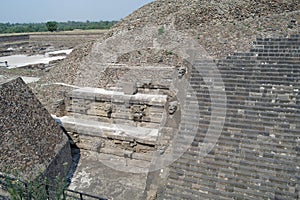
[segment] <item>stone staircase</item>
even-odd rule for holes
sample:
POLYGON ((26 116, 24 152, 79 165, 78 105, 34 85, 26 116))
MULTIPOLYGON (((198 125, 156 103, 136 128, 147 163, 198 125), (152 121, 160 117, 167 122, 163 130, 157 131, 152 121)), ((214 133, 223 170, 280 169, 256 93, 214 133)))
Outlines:
MULTIPOLYGON (((213 96, 208 91, 208 86, 203 83, 202 75, 193 70, 191 74, 190 83, 193 89, 197 94, 197 99, 201 116, 199 124, 192 124, 195 119, 192 112, 193 108, 188 106, 194 99, 187 98, 185 108, 188 114, 183 115, 179 134, 190 135, 187 127, 198 128, 196 135, 190 148, 177 160, 170 166, 166 185, 159 193, 158 199, 196 199, 300 199, 300 193, 300 125, 299 91, 300 87, 300 35, 294 35, 288 38, 260 38, 255 41, 253 47, 249 53, 238 53, 218 62, 218 69, 224 82, 227 99, 226 114, 226 120, 221 134, 213 148, 207 155, 202 152, 209 124, 213 121, 211 100, 213 96)), ((221 107, 222 103, 213 105, 221 107)), ((206 66, 210 63, 201 63, 206 66)), ((208 72, 202 71, 203 75, 208 72)))

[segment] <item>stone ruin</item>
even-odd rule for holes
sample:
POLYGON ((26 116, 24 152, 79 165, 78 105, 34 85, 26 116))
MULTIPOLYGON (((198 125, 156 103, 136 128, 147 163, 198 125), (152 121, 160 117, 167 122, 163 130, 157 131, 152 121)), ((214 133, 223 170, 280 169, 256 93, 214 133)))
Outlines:
MULTIPOLYGON (((122 55, 140 48, 162 48, 172 51, 184 60, 185 66, 134 66, 107 64, 105 69, 114 68, 128 69, 119 79, 116 84, 103 88, 84 87, 73 90, 65 95, 65 116, 60 117, 63 126, 69 133, 78 147, 102 155, 111 155, 106 159, 97 159, 108 167, 127 173, 147 173, 141 189, 136 191, 134 187, 121 187, 123 197, 104 187, 107 183, 111 188, 118 183, 91 176, 96 171, 89 171, 88 166, 78 169, 75 188, 111 198, 122 199, 129 197, 133 199, 200 199, 296 199, 300 198, 299 121, 299 76, 300 62, 299 57, 300 35, 274 38, 258 38, 253 44, 251 51, 246 53, 236 53, 222 60, 214 61, 199 47, 184 36, 167 29, 165 36, 155 35, 158 30, 149 28, 147 36, 139 39, 140 32, 125 32, 94 46, 89 65, 100 71, 106 63, 113 63, 119 58, 115 55, 122 55), (138 167, 131 163, 115 163, 123 159, 142 161, 143 165, 138 167), (101 181, 101 190, 94 185, 101 181), (88 185, 84 180, 90 180, 88 185), (129 189, 134 193, 129 195, 129 189)), ((87 75, 86 80, 98 80, 93 71, 87 75)))
MULTIPOLYGON (((300 35, 276 36, 256 38, 249 52, 236 52, 225 59, 215 60, 191 38, 182 32, 177 32, 164 25, 165 21, 152 14, 153 10, 146 8, 147 13, 142 15, 134 14, 123 22, 124 28, 112 34, 103 41, 95 43, 85 61, 79 68, 74 83, 76 88, 64 94, 64 99, 59 102, 60 111, 56 119, 60 122, 71 138, 70 142, 80 148, 80 159, 70 187, 80 191, 113 199, 195 199, 300 199, 300 176, 299 95, 300 59, 299 55, 300 35), (176 62, 160 55, 161 51, 176 56, 176 62), (143 27, 145 18, 148 24, 158 21, 159 27, 143 27), (152 53, 155 58, 144 56, 147 51, 152 53)), ((208 39, 205 44, 210 55, 225 54, 238 46, 247 46, 249 41, 248 32, 260 27, 250 26, 246 29, 241 29, 241 36, 235 31, 242 27, 234 22, 231 29, 220 30, 218 23, 205 25, 198 32, 198 40, 208 39), (227 45, 215 47, 211 44, 216 40, 227 45), (223 40, 229 32, 233 43, 223 40)), ((188 9, 192 1, 188 1, 183 7, 176 4, 184 1, 179 1, 171 5, 188 10, 189 15, 182 15, 166 4, 171 9, 162 11, 168 19, 175 19, 164 13, 169 12, 175 15, 177 30, 190 29, 192 24, 198 27, 200 22, 191 24, 179 18, 183 16, 190 20, 208 20, 221 10, 202 4, 208 12, 202 18, 202 7, 192 12, 188 9)), ((237 10, 250 10, 257 7, 263 9, 259 12, 266 16, 271 6, 256 6, 257 1, 253 1, 250 7, 244 5, 245 0, 237 10)), ((286 6, 285 10, 294 11, 294 7, 273 1, 278 14, 286 6)), ((265 19, 271 32, 284 23, 268 24, 271 18, 268 15, 265 19)), ((240 17, 235 6, 228 6, 227 16, 233 13, 240 17)), ((158 10, 162 2, 157 1, 154 8, 158 10)), ((228 20, 223 14, 216 16, 228 20)), ((277 19, 286 18, 276 14, 277 19)), ((263 19, 253 17, 260 22, 263 19)), ((206 1, 211 5, 216 2, 206 1)), ((267 1, 259 1, 263 5, 267 1)))
MULTIPOLYGON (((71 187, 81 191, 115 199, 282 199, 300 199, 299 123, 299 93, 300 61, 299 57, 300 35, 272 38, 257 38, 250 52, 233 54, 222 60, 212 60, 200 46, 186 35, 167 29, 163 35, 157 33, 157 26, 133 31, 126 31, 95 45, 91 53, 88 70, 83 65, 83 81, 99 81, 98 73, 102 71, 122 71, 116 80, 110 82, 104 87, 96 87, 92 84, 77 88, 65 94, 61 111, 64 115, 56 117, 70 137, 72 143, 81 149, 81 160, 74 175, 71 187), (182 61, 180 66, 139 64, 133 66, 118 64, 114 64, 122 55, 150 48, 167 50, 177 55, 182 61), (92 156, 94 160, 87 162, 85 156, 92 156), (146 36, 138 37, 147 32, 146 36), (104 164, 99 167, 100 162, 104 164)), ((63 172, 62 164, 71 162, 70 148, 68 139, 21 79, 1 83, 1 141, 0 161, 1 171, 11 168, 21 171, 24 175, 36 175, 35 172, 43 172, 48 178, 63 172)), ((78 83, 82 83, 82 79, 77 79, 78 83)))
MULTIPOLYGON (((37 99, 34 94, 21 78, 12 80, 2 81, 0 87, 0 144, 1 148, 0 153, 0 173, 5 175, 9 174, 17 177, 24 181, 31 181, 41 176, 45 177, 49 180, 56 180, 56 176, 66 176, 72 163, 71 150, 69 140, 62 130, 48 112, 37 99)), ((0 199, 3 193, 0 189, 0 199)))
MULTIPOLYGON (((299 76, 300 62, 299 57, 300 35, 276 38, 259 38, 254 42, 251 51, 246 53, 236 53, 222 60, 215 62, 205 55, 202 49, 182 35, 169 31, 165 37, 174 39, 168 42, 161 36, 155 36, 155 29, 149 29, 149 38, 142 38, 144 46, 137 40, 125 48, 122 48, 121 38, 142 34, 138 32, 118 36, 95 49, 115 47, 115 52, 120 55, 132 51, 136 48, 165 48, 173 51, 186 61, 184 66, 129 66, 109 64, 106 68, 127 69, 114 85, 110 85, 106 88, 81 87, 65 94, 63 116, 57 117, 76 145, 83 151, 95 152, 95 155, 110 155, 106 159, 98 161, 125 174, 145 173, 141 188, 135 190, 137 186, 121 187, 121 196, 114 191, 106 190, 105 185, 112 189, 117 183, 110 184, 110 180, 99 180, 97 176, 90 177, 96 171, 87 172, 92 166, 85 168, 78 167, 73 185, 76 189, 106 197, 119 199, 130 198, 135 199, 298 199, 300 195, 299 124, 299 76), (117 163, 124 158, 126 163, 117 163), (143 164, 138 165, 133 160, 143 164)), ((14 169, 20 170, 23 174, 36 175, 35 172, 42 172, 47 176, 52 177, 63 172, 62 163, 71 163, 70 146, 67 138, 21 79, 1 83, 1 143, 0 162, 1 170, 14 169)), ((91 56, 110 61, 118 58, 109 54, 99 55, 99 51, 94 51, 91 56)), ((107 168, 100 173, 108 173, 107 168)))

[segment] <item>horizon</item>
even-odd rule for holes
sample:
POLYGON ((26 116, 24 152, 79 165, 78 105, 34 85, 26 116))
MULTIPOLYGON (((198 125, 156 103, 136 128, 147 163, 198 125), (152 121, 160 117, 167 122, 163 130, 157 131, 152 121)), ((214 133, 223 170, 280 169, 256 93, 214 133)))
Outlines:
MULTIPOLYGON (((97 22, 95 23, 103 21, 104 23, 105 21, 112 22, 118 22, 121 20, 106 20, 92 21, 88 20, 84 21, 79 21, 70 20, 66 21, 56 21, 54 22, 61 23, 76 22, 83 23, 92 22, 90 23, 97 22)), ((8 23, 12 25, 17 24, 45 24, 50 21, 53 21, 55 20, 49 20, 49 21, 41 22, 0 22, 0 24, 6 24, 8 23)))
POLYGON ((110 21, 119 21, 123 18, 127 16, 139 8, 155 0, 141 0, 137 1, 127 0, 88 0, 84 1, 74 0, 55 0, 49 1, 29 0, 25 1, 13 0, 3 0, 1 3, 2 10, 0 13, 0 23, 8 23, 12 24, 23 23, 46 23, 47 21, 66 22, 70 21, 79 22, 84 22, 91 21, 89 22, 110 21))

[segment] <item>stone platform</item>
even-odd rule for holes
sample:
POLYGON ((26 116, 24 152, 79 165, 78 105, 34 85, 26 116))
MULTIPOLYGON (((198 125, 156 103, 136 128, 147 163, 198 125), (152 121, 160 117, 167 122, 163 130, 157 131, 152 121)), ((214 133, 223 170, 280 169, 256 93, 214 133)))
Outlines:
POLYGON ((109 155, 105 154, 101 154, 91 151, 81 150, 81 157, 76 171, 72 180, 72 184, 68 187, 73 190, 80 191, 87 193, 92 194, 110 199, 118 200, 131 199, 142 199, 143 193, 145 189, 146 185, 147 176, 147 172, 141 173, 130 173, 116 170, 118 166, 114 169, 106 165, 113 163, 118 163, 118 165, 123 165, 119 168, 123 168, 126 164, 132 171, 139 172, 143 172, 143 170, 150 162, 144 162, 122 158, 118 156, 109 155))

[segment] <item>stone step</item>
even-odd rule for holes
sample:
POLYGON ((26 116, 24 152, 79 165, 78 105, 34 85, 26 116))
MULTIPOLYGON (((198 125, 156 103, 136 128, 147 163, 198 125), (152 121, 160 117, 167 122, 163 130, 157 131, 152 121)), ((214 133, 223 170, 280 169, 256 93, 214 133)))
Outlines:
POLYGON ((158 134, 158 129, 155 129, 140 127, 129 126, 124 124, 113 124, 107 123, 88 120, 81 119, 66 116, 59 118, 57 118, 65 129, 70 132, 74 132, 80 134, 96 137, 107 138, 115 139, 124 141, 137 142, 144 144, 155 145, 157 140, 158 134))
POLYGON ((256 54, 249 52, 235 52, 230 56, 235 57, 245 57, 246 58, 256 56, 256 54))
MULTIPOLYGON (((214 155, 207 154, 202 162, 203 162, 207 165, 210 165, 210 167, 214 166, 218 168, 222 168, 226 166, 244 166, 252 168, 264 170, 272 172, 277 171, 282 173, 283 174, 293 174, 298 172, 299 174, 299 170, 295 170, 295 168, 291 168, 294 166, 287 165, 289 164, 283 165, 278 164, 276 165, 272 164, 273 159, 261 159, 262 163, 259 162, 259 160, 245 160, 244 158, 240 158, 239 154, 236 155, 237 158, 230 156, 226 156, 225 157, 226 153, 218 152, 218 154, 219 158, 214 155), (271 161, 270 164, 267 164, 268 161, 271 161)), ((202 161, 198 159, 199 156, 191 156, 187 154, 185 154, 180 158, 180 162, 184 164, 185 163, 189 163, 193 162, 198 163, 202 161)), ((279 184, 284 184, 287 180, 284 178, 277 178, 274 176, 271 177, 275 183, 275 179, 279 184)))
POLYGON ((223 82, 214 82, 212 85, 206 85, 206 89, 202 86, 200 87, 199 83, 198 83, 194 81, 190 83, 191 88, 187 91, 192 93, 190 94, 194 94, 192 92, 198 91, 200 94, 210 90, 210 91, 219 92, 223 92, 225 85, 226 91, 227 91, 235 87, 241 87, 239 88, 249 89, 253 89, 266 88, 264 87, 270 88, 270 86, 276 87, 285 86, 294 86, 295 90, 299 88, 297 80, 297 76, 293 76, 280 77, 269 77, 266 79, 259 77, 250 76, 246 78, 243 78, 239 81, 236 80, 240 78, 238 75, 232 76, 233 75, 223 76, 223 82), (222 87, 220 84, 222 83, 222 87))
MULTIPOLYGON (((227 176, 223 178, 215 178, 211 176, 194 174, 189 171, 191 170, 187 170, 185 171, 184 172, 184 181, 179 181, 177 180, 181 178, 176 176, 176 175, 172 177, 172 174, 170 174, 170 179, 168 183, 173 185, 180 185, 180 186, 189 188, 189 186, 191 186, 195 188, 200 188, 205 189, 205 187, 210 188, 211 188, 211 193, 217 195, 215 196, 220 195, 220 192, 223 192, 222 196, 233 197, 232 191, 239 191, 241 187, 249 189, 241 194, 249 195, 249 199, 252 194, 254 194, 258 197, 263 198, 272 198, 272 195, 271 195, 266 192, 270 192, 273 191, 273 188, 266 188, 268 189, 262 192, 257 192, 260 187, 243 182, 239 182, 235 177, 229 177, 227 176), (188 184, 183 184, 186 183, 188 184), (224 186, 226 185, 227 187, 224 186), (225 191, 228 190, 230 191, 225 191)), ((172 171, 171 171, 171 173, 177 173, 172 171)))
MULTIPOLYGON (((219 113, 221 114, 225 112, 231 115, 237 114, 237 115, 245 117, 256 117, 257 119, 276 120, 273 118, 277 116, 278 121, 282 121, 284 122, 287 121, 283 119, 294 119, 291 121, 298 121, 300 113, 297 113, 297 105, 290 106, 286 106, 282 108, 278 108, 278 104, 268 103, 270 104, 264 103, 264 106, 260 105, 242 105, 236 104, 234 103, 239 101, 237 100, 228 100, 226 106, 222 103, 216 104, 218 103, 214 103, 215 113, 219 113)), ((195 106, 189 106, 191 107, 184 108, 184 111, 187 116, 195 116, 195 114, 188 114, 194 112, 196 110, 205 116, 205 115, 210 116, 211 114, 211 107, 209 106, 205 107, 195 106)), ((255 100, 257 99, 252 99, 255 100)), ((259 103, 258 101, 257 104, 259 103)))
POLYGON ((273 47, 275 43, 276 44, 280 43, 285 44, 290 44, 291 47, 294 44, 296 44, 300 42, 299 37, 299 36, 294 35, 292 36, 291 36, 287 38, 281 38, 283 37, 279 38, 257 38, 255 42, 254 40, 254 43, 259 42, 263 42, 272 44, 273 47))
POLYGON ((205 91, 212 87, 217 87, 222 88, 231 84, 236 84, 240 86, 245 86, 245 88, 249 88, 256 86, 262 86, 266 85, 266 87, 268 86, 279 84, 277 83, 284 85, 294 84, 296 86, 298 85, 297 80, 300 75, 300 71, 298 72, 292 72, 285 74, 278 72, 274 72, 275 70, 271 73, 275 73, 274 74, 268 73, 270 72, 264 73, 263 71, 260 75, 260 72, 256 72, 251 74, 242 74, 238 72, 232 71, 236 74, 223 74, 222 79, 218 80, 214 80, 213 84, 209 86, 209 83, 202 82, 204 83, 201 84, 199 80, 195 79, 192 80, 188 83, 193 87, 203 90, 201 91, 205 91), (253 86, 248 84, 253 84, 251 83, 255 84, 253 86))
MULTIPOLYGON (((113 107, 112 112, 106 112, 103 107, 96 108, 91 105, 79 104, 75 104, 71 103, 67 105, 66 106, 66 111, 68 111, 70 116, 71 115, 76 114, 80 114, 89 116, 94 117, 98 117, 102 119, 104 118, 115 119, 122 119, 133 120, 132 112, 131 108, 126 107, 123 105, 119 106, 114 104, 108 104, 113 107)), ((157 108, 150 106, 152 107, 147 107, 146 115, 144 116, 142 121, 148 122, 159 123, 161 122, 162 116, 164 109, 164 107, 157 107, 157 108)))
MULTIPOLYGON (((234 189, 236 193, 246 194, 250 195, 248 197, 248 199, 258 198, 259 197, 263 199, 264 197, 266 200, 267 196, 262 196, 262 192, 261 194, 260 189, 254 190, 248 189, 250 188, 245 188, 235 187, 234 189)), ((269 196, 268 194, 268 198, 271 197, 273 199, 280 199, 293 200, 298 198, 298 194, 284 191, 282 190, 281 190, 278 191, 277 189, 276 194, 272 193, 269 196)))
MULTIPOLYGON (((258 69, 248 68, 247 68, 244 70, 239 70, 240 66, 236 68, 232 68, 224 70, 223 69, 219 71, 222 73, 222 79, 226 78, 226 77, 230 78, 231 76, 234 77, 246 76, 245 78, 246 80, 251 79, 247 77, 249 76, 254 75, 259 75, 260 77, 264 77, 268 79, 266 76, 278 76, 280 73, 283 77, 284 75, 289 76, 297 76, 295 75, 299 74, 300 70, 297 66, 286 69, 280 69, 276 67, 273 67, 269 69, 264 68, 263 64, 262 66, 259 66, 258 69), (225 73, 228 72, 227 74, 225 73)), ((193 77, 191 81, 195 81, 199 81, 199 79, 197 80, 196 77, 193 77)), ((203 77, 198 77, 201 78, 203 77)))
POLYGON ((273 62, 284 63, 293 63, 297 64, 300 63, 300 60, 298 55, 292 55, 294 56, 290 55, 289 57, 285 56, 286 57, 280 56, 278 56, 270 54, 268 55, 261 55, 257 57, 258 62, 259 61, 263 60, 264 61, 268 61, 268 60, 273 62))
MULTIPOLYGON (((238 80, 237 77, 238 76, 229 75, 226 77, 227 76, 223 76, 222 81, 224 82, 214 82, 215 87, 217 84, 224 83, 225 86, 231 83, 232 84, 233 83, 241 85, 242 85, 244 84, 246 87, 248 82, 248 87, 253 87, 251 82, 256 82, 253 84, 263 86, 263 84, 267 84, 267 85, 271 84, 276 85, 291 85, 291 83, 298 84, 297 79, 297 74, 292 74, 288 76, 288 74, 285 78, 284 76, 280 77, 279 74, 277 77, 273 76, 272 77, 268 76, 255 76, 255 74, 252 75, 244 78, 244 83, 242 80, 238 80)), ((190 83, 192 87, 195 86, 193 87, 199 86, 199 83, 198 83, 194 81, 190 83)))
MULTIPOLYGON (((227 60, 221 61, 218 64, 218 68, 222 67, 220 66, 227 67, 231 67, 232 64, 233 65, 248 65, 248 69, 250 66, 250 68, 258 65, 263 62, 263 63, 268 64, 288 65, 299 65, 299 58, 291 59, 284 59, 280 58, 274 59, 274 57, 264 58, 265 57, 261 57, 255 58, 257 57, 252 57, 252 60, 248 59, 243 59, 239 57, 235 57, 227 60), (228 66, 229 64, 230 66, 228 66)), ((201 74, 203 70, 207 68, 203 67, 203 69, 200 65, 198 69, 201 69, 201 74)))
MULTIPOLYGON (((191 184, 187 184, 187 186, 185 186, 181 185, 179 180, 174 179, 170 179, 167 184, 167 188, 169 189, 169 192, 172 192, 172 190, 178 191, 180 194, 184 194, 182 195, 182 199, 210 199, 214 200, 215 199, 219 199, 226 200, 231 199, 230 197, 230 193, 228 192, 217 190, 215 190, 209 187, 203 185, 191 184)), ((186 182, 182 181, 182 185, 183 184, 186 182)), ((168 189, 167 192, 168 194, 168 189)))
POLYGON ((260 121, 259 118, 260 120, 259 116, 255 115, 251 116, 253 117, 247 116, 249 117, 242 120, 244 121, 242 121, 238 119, 234 116, 227 116, 227 119, 224 126, 229 127, 241 128, 246 130, 249 129, 249 130, 254 129, 259 130, 256 132, 260 133, 269 129, 273 131, 280 131, 280 132, 284 131, 288 131, 295 132, 294 130, 297 130, 295 126, 298 123, 295 123, 299 120, 293 120, 293 123, 295 124, 288 124, 288 121, 273 120, 267 121, 260 121), (276 123, 279 125, 277 127, 273 124, 276 123), (267 127, 267 129, 262 129, 262 127, 267 127))
MULTIPOLYGON (((281 144, 284 148, 286 143, 289 143, 294 144, 297 136, 297 130, 287 131, 283 128, 279 128, 265 125, 264 124, 256 125, 251 125, 251 122, 247 122, 241 121, 239 124, 244 123, 247 125, 242 125, 238 126, 238 124, 238 123, 231 123, 226 121, 222 129, 223 133, 220 137, 231 137, 235 136, 245 138, 249 137, 250 139, 253 138, 253 139, 258 140, 258 138, 263 138, 268 139, 268 137, 270 141, 282 141, 281 144), (231 132, 227 131, 229 130, 234 130, 231 132)), ((185 121, 185 125, 180 126, 183 128, 189 126, 193 126, 197 127, 197 125, 203 127, 203 125, 209 126, 209 121, 208 123, 204 123, 200 122, 199 124, 189 123, 185 121)), ((216 130, 218 133, 218 129, 213 129, 213 127, 211 127, 211 131, 212 131, 216 130)))
MULTIPOLYGON (((263 143, 262 141, 258 142, 261 144, 257 145, 258 141, 248 139, 240 138, 234 137, 236 138, 224 138, 222 135, 219 139, 218 137, 217 143, 214 147, 213 153, 216 149, 216 152, 219 148, 223 148, 227 146, 231 148, 232 148, 237 145, 241 145, 241 140, 247 142, 249 142, 249 144, 241 146, 243 147, 244 154, 246 152, 252 152, 247 154, 251 155, 255 155, 254 154, 260 158, 256 159, 261 159, 265 161, 273 161, 269 159, 273 159, 284 160, 288 163, 293 163, 291 160, 295 159, 295 155, 298 153, 293 149, 287 147, 289 143, 284 144, 280 144, 280 142, 267 142, 263 143), (294 150, 294 153, 290 153, 290 152, 294 150)), ((197 146, 201 146, 208 142, 203 143, 206 136, 205 134, 201 135, 197 134, 193 141, 194 144, 191 144, 191 148, 194 147, 201 148, 197 146)), ((198 156, 199 155, 198 151, 194 151, 194 156, 198 156)), ((214 138, 211 135, 209 139, 210 139, 214 138)), ((238 148, 236 151, 240 151, 238 148)), ((294 145, 296 145, 295 143, 294 141, 294 145)))
POLYGON ((255 49, 256 48, 262 48, 267 49, 265 48, 276 49, 286 49, 297 48, 298 45, 299 47, 299 42, 291 41, 275 41, 277 42, 273 41, 257 41, 253 43, 255 49))
MULTIPOLYGON (((225 94, 223 91, 218 92, 214 91, 213 93, 209 94, 197 94, 191 98, 186 98, 194 105, 188 106, 193 108, 193 106, 197 107, 197 103, 200 107, 207 106, 211 106, 213 101, 215 106, 220 107, 225 103, 230 104, 229 106, 234 107, 234 104, 241 106, 249 107, 250 110, 254 105, 258 109, 262 109, 269 110, 271 106, 272 109, 277 107, 276 112, 282 110, 278 107, 282 106, 283 112, 289 112, 284 109, 290 109, 290 113, 297 109, 298 107, 296 103, 296 99, 298 95, 296 90, 292 92, 282 91, 276 93, 270 90, 268 93, 257 88, 257 89, 253 88, 248 90, 247 92, 243 90, 241 91, 227 90, 225 94), (225 102, 224 96, 227 97, 225 102), (199 105, 200 104, 206 104, 204 105, 199 105)), ((240 107, 235 107, 238 108, 240 107)))
POLYGON ((268 46, 264 46, 267 48, 259 48, 251 49, 250 52, 255 53, 300 53, 300 50, 295 48, 291 49, 280 49, 268 48, 268 46))
POLYGON ((260 63, 255 59, 253 60, 237 58, 237 57, 234 59, 227 59, 219 61, 218 62, 217 66, 218 70, 220 68, 228 68, 235 64, 248 65, 249 69, 250 68, 254 66, 258 66, 256 65, 260 63))
POLYGON ((279 134, 284 134, 285 131, 288 136, 293 133, 296 134, 293 136, 296 136, 299 130, 297 129, 293 129, 289 130, 285 128, 279 127, 274 127, 274 123, 271 123, 271 121, 268 125, 266 122, 258 124, 253 121, 246 121, 242 123, 241 123, 226 121, 224 125, 224 128, 228 128, 244 130, 247 131, 247 130, 251 131, 257 131, 257 135, 260 134, 264 133, 265 130, 266 132, 269 130, 271 130, 270 134, 271 136, 273 132, 277 132, 279 134), (262 127, 266 127, 266 129, 262 129, 262 127))
MULTIPOLYGON (((257 180, 255 180, 253 176, 247 176, 243 177, 243 175, 237 174, 233 176, 228 176, 225 171, 222 170, 226 168, 221 169, 222 173, 216 176, 212 174, 207 173, 207 175, 195 173, 193 173, 191 168, 187 168, 186 172, 185 170, 184 180, 191 182, 195 181, 198 179, 202 186, 202 181, 205 182, 209 182, 214 183, 217 185, 215 186, 222 185, 227 185, 227 188, 231 188, 233 191, 235 187, 242 188, 252 188, 252 189, 261 191, 262 194, 269 192, 274 191, 274 187, 278 187, 282 192, 283 190, 285 194, 290 195, 288 191, 289 187, 288 188, 287 183, 284 183, 284 185, 280 184, 275 184, 271 182, 267 182, 260 185, 260 186, 256 184, 257 180)), ((251 173, 250 170, 248 173, 251 173)), ((177 166, 175 167, 179 167, 181 166, 177 166)), ((177 178, 176 176, 173 178, 177 178)))
POLYGON ((286 63, 275 63, 269 62, 271 63, 266 62, 262 63, 261 61, 253 62, 246 61, 242 60, 238 61, 240 60, 232 61, 232 60, 230 61, 220 61, 217 67, 218 67, 218 70, 223 70, 225 71, 231 69, 239 69, 242 71, 246 71, 259 68, 264 69, 270 71, 273 69, 271 68, 281 69, 284 71, 288 70, 289 69, 295 68, 300 64, 295 64, 291 65, 286 63))
POLYGON ((300 53, 293 52, 289 52, 285 53, 284 52, 272 53, 271 52, 265 53, 255 53, 252 52, 248 53, 234 53, 234 55, 228 58, 237 59, 235 58, 242 59, 251 59, 256 57, 258 59, 267 59, 272 57, 273 58, 277 59, 282 58, 284 60, 299 59, 300 53))
MULTIPOLYGON (((289 72, 292 68, 292 70, 299 71, 299 70, 297 67, 300 65, 298 64, 294 64, 292 65, 283 63, 279 64, 278 63, 258 62, 253 63, 245 62, 232 62, 232 61, 228 63, 221 62, 223 63, 218 64, 218 69, 220 72, 229 73, 230 73, 232 69, 234 71, 239 73, 243 72, 247 73, 258 69, 268 71, 276 70, 284 72, 289 72)), ((198 73, 194 73, 191 75, 198 75, 199 71, 198 73)), ((204 71, 206 70, 201 70, 204 71)))
MULTIPOLYGON (((265 140, 264 143, 266 145, 272 145, 277 144, 278 146, 289 147, 287 144, 287 146, 285 145, 286 143, 291 144, 296 144, 297 134, 292 135, 289 131, 285 133, 279 130, 277 131, 280 132, 275 135, 275 134, 262 131, 256 131, 259 130, 252 127, 244 129, 240 131, 231 132, 227 131, 229 128, 228 129, 226 125, 223 128, 223 132, 220 136, 220 139, 227 140, 233 140, 238 139, 236 140, 244 139, 250 141, 259 142, 257 141, 265 140)), ((295 133, 298 131, 294 131, 295 133)))
MULTIPOLYGON (((263 148, 260 152, 260 149, 254 147, 254 148, 250 149, 244 148, 243 150, 235 149, 233 144, 231 143, 227 144, 217 143, 214 147, 214 148, 211 152, 212 155, 217 153, 222 155, 219 157, 215 156, 215 159, 227 160, 231 158, 229 157, 235 158, 241 154, 242 158, 243 159, 247 159, 247 160, 255 162, 272 161, 272 159, 276 159, 276 160, 281 162, 288 166, 292 166, 295 165, 294 160, 300 160, 294 157, 296 157, 295 153, 294 155, 286 155, 288 154, 283 155, 282 153, 278 152, 276 152, 277 149, 273 147, 274 148, 269 148, 269 150, 264 150, 263 148)), ((187 152, 185 154, 194 158, 195 156, 199 156, 201 151, 201 147, 199 147, 191 146, 187 152)), ((291 172, 291 173, 296 170, 286 169, 284 169, 291 172)), ((219 139, 222 140, 224 139, 219 139)))
POLYGON ((123 92, 107 90, 100 88, 82 88, 74 90, 68 94, 67 93, 67 97, 74 99, 81 99, 104 102, 122 103, 143 104, 157 106, 164 106, 167 100, 167 95, 156 95, 142 94, 128 95, 123 93, 123 92))
MULTIPOLYGON (((133 159, 136 160, 140 160, 144 161, 151 162, 153 158, 152 152, 145 153, 137 152, 133 152, 132 150, 126 149, 119 147, 111 147, 108 145, 100 145, 101 143, 99 142, 97 137, 85 138, 87 137, 80 137, 82 138, 80 139, 85 141, 83 142, 76 143, 77 147, 81 149, 95 152, 103 154, 105 154, 133 159)), ((153 151, 155 150, 153 147, 153 151)))
MULTIPOLYGON (((238 121, 241 124, 248 124, 249 126, 254 128, 259 127, 261 131, 261 126, 265 126, 274 127, 274 123, 279 125, 276 128, 277 131, 289 129, 296 129, 296 125, 300 123, 299 114, 291 114, 281 113, 283 114, 278 113, 274 117, 265 115, 262 114, 265 110, 258 111, 244 110, 240 114, 241 110, 232 109, 228 109, 223 112, 216 110, 213 115, 214 118, 217 115, 227 115, 227 120, 228 124, 235 125, 238 121), (257 125, 250 126, 252 123, 257 125), (237 119, 238 116, 241 119, 237 119), (276 116, 278 118, 273 118, 276 116)), ((210 122, 220 121, 222 119, 215 120, 211 119, 212 113, 200 110, 198 115, 190 114, 185 114, 181 122, 187 122, 192 119, 191 123, 195 122, 194 125, 210 122), (192 118, 197 117, 196 120, 192 118)), ((190 112, 187 108, 184 112, 190 112)))
MULTIPOLYGON (((273 189, 274 186, 278 187, 282 190, 288 190, 287 182, 295 177, 291 175, 289 176, 281 177, 277 179, 277 183, 274 182, 273 171, 271 170, 260 169, 252 166, 243 166, 237 165, 233 163, 228 163, 227 165, 221 166, 215 165, 211 165, 207 166, 209 163, 194 163, 196 162, 191 160, 189 161, 180 159, 171 165, 178 171, 182 171, 184 176, 189 175, 196 178, 203 179, 213 182, 220 183, 225 183, 233 185, 240 184, 235 181, 241 181, 246 183, 249 182, 253 183, 253 182, 257 181, 254 175, 259 173, 264 175, 266 177, 272 177, 270 182, 266 182, 260 187, 264 187, 263 191, 267 192, 273 189), (228 170, 226 166, 231 166, 228 170), (214 170, 216 173, 215 175, 214 170), (222 178, 218 177, 221 176, 222 178)), ((252 185, 252 189, 253 188, 259 189, 260 186, 256 185, 252 185)), ((296 180, 293 181, 295 184, 296 180)))

